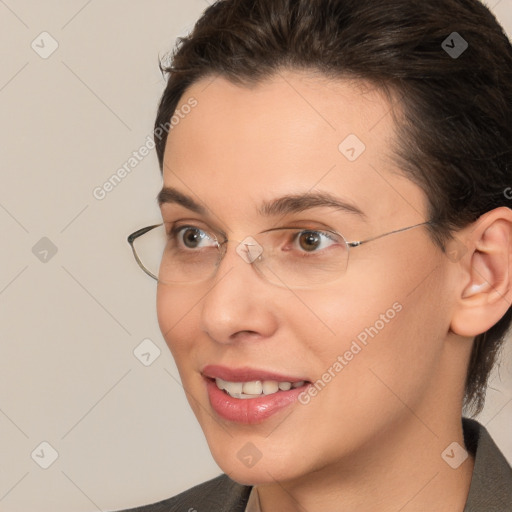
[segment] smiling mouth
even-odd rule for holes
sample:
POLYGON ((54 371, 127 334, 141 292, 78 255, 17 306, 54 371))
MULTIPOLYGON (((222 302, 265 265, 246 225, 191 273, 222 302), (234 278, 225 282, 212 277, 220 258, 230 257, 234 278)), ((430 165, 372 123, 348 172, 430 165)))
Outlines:
POLYGON ((214 381, 219 389, 223 391, 228 395, 234 398, 245 399, 253 399, 286 391, 299 388, 309 383, 310 382, 304 380, 294 382, 286 381, 280 382, 273 380, 261 380, 241 382, 232 382, 224 380, 220 378, 209 378, 209 380, 214 381))

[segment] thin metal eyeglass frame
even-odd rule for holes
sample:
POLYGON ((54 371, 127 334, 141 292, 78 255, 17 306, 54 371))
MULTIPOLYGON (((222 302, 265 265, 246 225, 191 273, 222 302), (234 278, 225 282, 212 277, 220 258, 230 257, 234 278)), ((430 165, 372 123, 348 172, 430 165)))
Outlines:
MULTIPOLYGON (((135 231, 128 236, 127 240, 130 245, 137 263, 142 270, 148 275, 157 281, 158 281, 158 277, 146 268, 140 259, 134 247, 134 241, 141 236, 154 229, 163 225, 163 223, 148 226, 135 231)), ((348 242, 341 234, 333 230, 333 232, 342 238, 348 248, 357 247, 361 245, 387 236, 393 234, 409 230, 418 227, 426 225, 432 225, 433 221, 429 220, 421 223, 394 230, 389 232, 365 239, 364 240, 348 242)), ((222 252, 221 247, 229 241, 229 238, 220 243, 214 234, 219 251, 222 252)), ((263 231, 257 234, 259 234, 286 228, 271 228, 271 229, 263 231)), ((349 253, 347 257, 347 264, 348 266, 348 261, 349 253)), ((311 229, 311 231, 315 231, 315 229, 311 229)), ((225 255, 221 254, 221 258, 225 255)), ((320 228, 318 231, 322 231, 320 228)))

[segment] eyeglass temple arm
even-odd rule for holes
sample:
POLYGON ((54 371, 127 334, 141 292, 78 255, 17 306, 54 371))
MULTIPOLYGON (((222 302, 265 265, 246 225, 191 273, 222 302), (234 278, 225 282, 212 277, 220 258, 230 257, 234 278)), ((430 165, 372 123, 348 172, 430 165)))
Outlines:
POLYGON ((158 281, 158 277, 148 270, 144 265, 140 259, 136 252, 133 244, 136 239, 149 231, 158 227, 162 225, 162 223, 139 229, 127 237, 127 240, 132 250, 134 256, 140 268, 148 275, 154 279, 158 281))
POLYGON ((356 247, 364 243, 372 241, 389 235, 408 230, 424 225, 428 225, 432 224, 432 221, 427 221, 415 225, 402 228, 386 233, 360 241, 347 242, 348 247, 356 247))
POLYGON ((157 224, 142 228, 129 235, 127 238, 128 244, 133 245, 134 240, 139 237, 151 230, 162 225, 162 223, 158 224, 157 224))

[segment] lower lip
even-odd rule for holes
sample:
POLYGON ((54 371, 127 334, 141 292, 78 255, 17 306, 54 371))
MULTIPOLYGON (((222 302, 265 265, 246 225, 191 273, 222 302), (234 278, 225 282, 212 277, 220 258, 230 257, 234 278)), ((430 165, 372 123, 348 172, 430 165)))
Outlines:
POLYGON ((215 381, 209 378, 205 378, 210 403, 215 412, 221 417, 227 420, 239 423, 248 424, 252 424, 259 423, 294 403, 298 400, 298 396, 310 385, 309 383, 297 388, 286 391, 281 391, 268 395, 262 395, 261 398, 243 399, 239 399, 232 397, 222 390, 218 388, 215 381))

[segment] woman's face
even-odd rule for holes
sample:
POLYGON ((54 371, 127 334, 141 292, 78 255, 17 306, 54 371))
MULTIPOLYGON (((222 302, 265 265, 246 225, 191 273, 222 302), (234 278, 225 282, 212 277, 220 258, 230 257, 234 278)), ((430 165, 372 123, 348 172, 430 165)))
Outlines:
MULTIPOLYGON (((190 404, 202 428, 213 455, 222 470, 239 482, 254 484, 302 477, 326 467, 373 456, 391 433, 406 429, 425 429, 422 420, 440 415, 439 396, 450 392, 444 344, 450 325, 450 263, 429 238, 423 226, 352 248, 345 273, 325 284, 301 290, 270 284, 237 251, 238 242, 231 243, 214 277, 196 284, 158 285, 157 307, 160 328, 176 362, 190 404), (296 391, 276 390, 273 382, 263 385, 270 394, 255 398, 231 398, 210 379, 217 376, 236 383, 230 387, 232 393, 242 390, 241 381, 307 381, 296 391)), ((347 241, 361 240, 426 221, 427 200, 420 188, 400 175, 390 160, 394 124, 389 105, 378 92, 347 81, 328 82, 297 72, 283 71, 280 75, 253 88, 235 86, 221 77, 204 79, 188 89, 177 108, 194 96, 198 104, 171 129, 165 150, 164 187, 172 187, 207 209, 203 215, 172 201, 162 204, 163 221, 169 225, 179 221, 220 232, 237 242, 271 228, 293 226, 339 231, 347 241), (290 194, 303 196, 325 191, 356 208, 352 210, 323 205, 266 217, 258 210, 262 204, 290 194)), ((243 389, 245 393, 262 392, 257 383, 243 389)), ((462 377, 464 360, 452 373, 462 377)))

